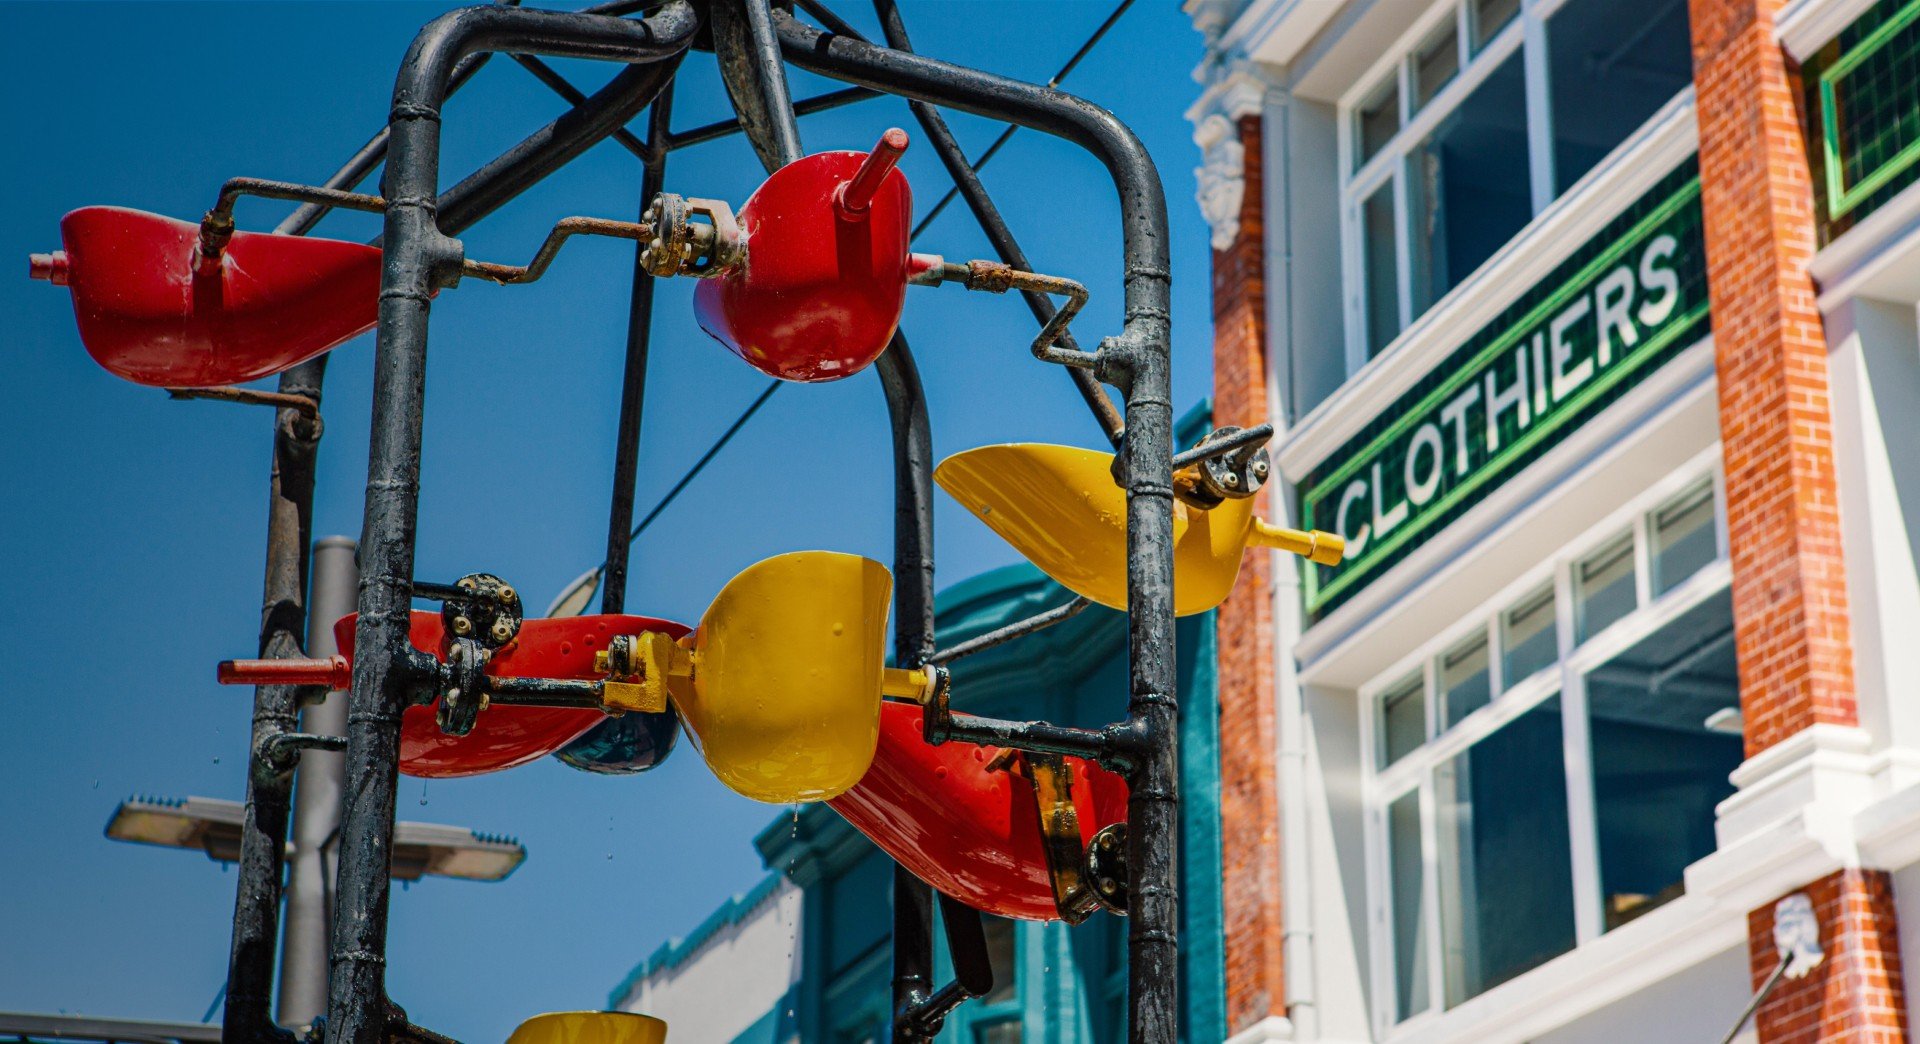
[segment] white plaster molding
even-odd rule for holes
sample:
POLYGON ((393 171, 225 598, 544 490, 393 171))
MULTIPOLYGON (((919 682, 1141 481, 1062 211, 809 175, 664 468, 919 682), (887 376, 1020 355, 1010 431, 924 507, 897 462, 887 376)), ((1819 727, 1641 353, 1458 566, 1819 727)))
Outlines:
POLYGON ((1745 911, 1725 910, 1711 901, 1689 894, 1474 998, 1436 1018, 1407 1023, 1387 1035, 1389 1044, 1437 1044, 1470 1040, 1480 1044, 1520 1044, 1675 975, 1742 942, 1746 936, 1745 911))
POLYGON ((1194 132, 1194 139, 1202 151, 1203 163, 1194 170, 1197 188, 1195 198, 1211 230, 1211 245, 1216 251, 1229 249, 1240 234, 1240 220, 1245 194, 1245 152, 1236 124, 1223 115, 1217 113, 1207 117, 1194 132))
POLYGON ((1450 353, 1629 205, 1697 149, 1697 129, 1692 88, 1686 88, 1572 189, 1563 194, 1478 270, 1414 323, 1387 348, 1298 423, 1275 453, 1275 461, 1290 481, 1301 482, 1311 470, 1392 405, 1396 398, 1428 375, 1450 353))
POLYGON ((1278 66, 1290 62, 1302 52, 1318 33, 1346 4, 1346 0, 1253 0, 1221 34, 1218 44, 1224 49, 1237 49, 1261 61, 1278 66))
POLYGON ((1268 1044, 1268 1042, 1292 1042, 1295 1038, 1293 1025, 1287 1018, 1280 1016, 1269 1016, 1256 1024, 1229 1037, 1224 1044, 1268 1044))
POLYGON ((1804 62, 1816 51, 1831 40, 1873 5, 1874 0, 1795 0, 1775 16, 1775 38, 1797 61, 1804 62))
POLYGON ((1913 301, 1920 296, 1913 274, 1913 258, 1920 253, 1920 192, 1910 186, 1817 252, 1808 269, 1819 290, 1817 302, 1823 313, 1830 313, 1856 296, 1868 296, 1891 300, 1913 301))

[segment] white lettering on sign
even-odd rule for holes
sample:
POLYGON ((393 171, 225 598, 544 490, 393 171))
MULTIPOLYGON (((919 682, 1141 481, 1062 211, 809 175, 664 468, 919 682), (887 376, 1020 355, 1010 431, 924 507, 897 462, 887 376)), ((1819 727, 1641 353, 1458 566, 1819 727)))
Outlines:
POLYGON ((1348 560, 1359 560, 1374 538, 1383 538, 1437 498, 1449 470, 1457 480, 1491 461, 1503 445, 1552 415, 1554 408, 1631 351, 1654 329, 1671 318, 1680 302, 1680 279, 1671 262, 1679 244, 1673 235, 1662 234, 1650 240, 1635 263, 1616 265, 1550 317, 1544 329, 1534 331, 1503 356, 1495 358, 1478 380, 1470 380, 1432 416, 1414 426, 1401 445, 1398 494, 1383 481, 1383 462, 1392 458, 1391 447, 1342 488, 1332 522, 1335 530, 1346 538, 1348 560), (1477 449, 1474 436, 1485 435, 1477 449), (1446 466, 1451 445, 1452 468, 1446 466))

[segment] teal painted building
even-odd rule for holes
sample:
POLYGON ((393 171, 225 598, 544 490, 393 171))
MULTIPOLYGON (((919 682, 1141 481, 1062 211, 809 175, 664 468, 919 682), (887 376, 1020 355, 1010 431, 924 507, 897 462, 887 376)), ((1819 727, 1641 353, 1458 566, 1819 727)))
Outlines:
MULTIPOLYGON (((677 1040, 742 1044, 879 1044, 886 1041, 890 1001, 891 861, 829 808, 811 805, 779 816, 754 840, 770 872, 761 886, 724 904, 690 935, 663 945, 613 991, 609 1006, 666 1017, 677 1040)), ((944 1044, 1088 1044, 1124 1039, 1126 923, 1101 912, 1079 927, 988 918, 988 940, 996 971, 994 992, 959 1007, 939 1039, 944 1044)), ((1218 1041, 1225 1038, 1221 929, 1218 748, 1213 613, 1182 619, 1178 628, 1179 690, 1182 704, 1183 824, 1181 872, 1183 1040, 1218 1041)), ((952 664, 956 710, 1095 727, 1125 716, 1127 658, 1126 618, 1097 606, 1045 631, 952 664)), ((984 574, 949 588, 937 600, 938 646, 945 647, 1061 604, 1072 595, 1023 563, 984 574)), ((949 980, 944 938, 935 935, 937 981, 949 980)), ((1183 444, 1196 438, 1205 413, 1194 411, 1183 425, 1183 444)))

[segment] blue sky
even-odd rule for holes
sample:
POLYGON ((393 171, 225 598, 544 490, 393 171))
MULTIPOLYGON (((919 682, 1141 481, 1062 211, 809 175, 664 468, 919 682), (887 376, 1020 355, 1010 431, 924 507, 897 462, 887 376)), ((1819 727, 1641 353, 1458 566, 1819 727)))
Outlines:
MULTIPOLYGON (((77 206, 113 203, 194 219, 230 175, 321 181, 378 126, 406 43, 442 4, 276 3, 8 4, 0 40, 4 133, 16 157, 0 169, 0 239, 20 266, 0 286, 8 369, 0 394, 0 656, 0 1009, 198 1020, 224 980, 234 875, 192 853, 111 843, 100 832, 115 804, 132 793, 241 797, 250 691, 213 685, 215 661, 252 652, 257 629, 271 415, 257 408, 182 401, 111 378, 84 354, 64 291, 24 279, 23 255, 58 248, 58 217, 77 206)), ((633 964, 763 874, 750 837, 780 811, 730 794, 686 745, 658 772, 619 780, 579 774, 551 760, 475 780, 401 781, 399 815, 514 834, 529 846, 529 862, 503 885, 429 880, 393 894, 390 985, 417 1021, 469 1040, 500 1039, 524 1015, 598 1004, 633 964)), ((418 562, 422 579, 498 572, 539 604, 601 558, 632 246, 575 239, 540 284, 507 288, 471 284, 443 294, 434 308, 418 562), (487 419, 490 437, 476 440, 462 415, 487 419)), ((636 547, 629 610, 693 621, 725 579, 766 555, 819 547, 890 559, 890 466, 883 398, 870 372, 832 385, 785 387, 636 547)), ((1099 445, 1099 434, 1063 374, 1030 360, 1031 318, 1018 299, 915 287, 903 321, 926 379, 939 455, 1002 440, 1099 445)), ((1067 84, 1124 117, 1150 146, 1166 181, 1174 225, 1176 410, 1202 399, 1209 384, 1208 237, 1191 200, 1196 156, 1183 116, 1201 46, 1174 2, 1139 3, 1067 84)), ((1087 282, 1094 296, 1075 328, 1087 344, 1119 327, 1119 242, 1115 198, 1102 170, 1080 151, 1023 131, 983 175, 1037 268, 1087 282)), ((661 286, 640 465, 640 508, 648 507, 766 383, 694 326, 687 280, 661 286)), ((1109 1, 903 4, 919 50, 1023 79, 1046 79, 1111 9, 1109 1)), ((631 219, 638 210, 638 162, 607 142, 464 236, 470 258, 523 263, 556 219, 573 213, 631 219)), ((372 337, 338 348, 329 369, 315 533, 358 535, 365 471, 372 337)), ((449 183, 562 111, 564 105, 510 61, 498 60, 447 106, 444 170, 449 183)), ((738 138, 674 154, 668 189, 743 202, 761 173, 738 138)), ((1009 549, 944 497, 935 520, 941 587, 1016 559, 1009 549)), ((902 103, 883 99, 805 119, 807 150, 867 147, 891 124, 919 133, 902 103)), ((694 55, 680 81, 677 127, 727 114, 710 56, 694 55)), ((964 208, 952 206, 915 246, 955 258, 992 256, 964 208)), ((933 152, 917 141, 903 163, 923 210, 948 187, 933 152)), ((267 230, 286 209, 254 200, 239 207, 241 228, 267 230)), ((365 239, 373 219, 343 214, 316 234, 365 239)), ((960 139, 976 154, 999 127, 956 116, 960 139)), ((586 90, 610 76, 608 66, 557 62, 586 90)), ((865 4, 840 4, 865 29, 874 24, 865 4)), ((797 73, 796 96, 827 86, 797 73)))

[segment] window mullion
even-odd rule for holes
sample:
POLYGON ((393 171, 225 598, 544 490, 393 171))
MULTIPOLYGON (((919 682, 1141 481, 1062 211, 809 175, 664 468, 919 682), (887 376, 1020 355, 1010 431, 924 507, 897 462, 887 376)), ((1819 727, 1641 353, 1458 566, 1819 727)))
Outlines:
POLYGON ((1604 930, 1603 896, 1593 781, 1589 722, 1584 675, 1563 664, 1561 699, 1563 722, 1563 752, 1567 789, 1576 937, 1581 945, 1599 937, 1604 930))
POLYGON ((1529 177, 1532 212, 1537 215, 1553 202, 1556 194, 1549 82, 1549 58, 1545 19, 1538 14, 1538 7, 1534 0, 1526 0, 1520 15, 1523 37, 1523 65, 1526 99, 1526 117, 1529 147, 1529 177))
POLYGON ((1396 276, 1400 331, 1404 331, 1413 319, 1411 261, 1410 182, 1408 156, 1403 152, 1396 156, 1394 183, 1396 276))
POLYGON ((1423 907, 1422 917, 1425 927, 1428 981, 1428 1011, 1444 1011, 1447 1007, 1444 972, 1446 960, 1443 926, 1440 915, 1440 857, 1439 852, 1437 794, 1433 779, 1433 771, 1430 766, 1423 776, 1420 791, 1423 877, 1422 884, 1423 907))

